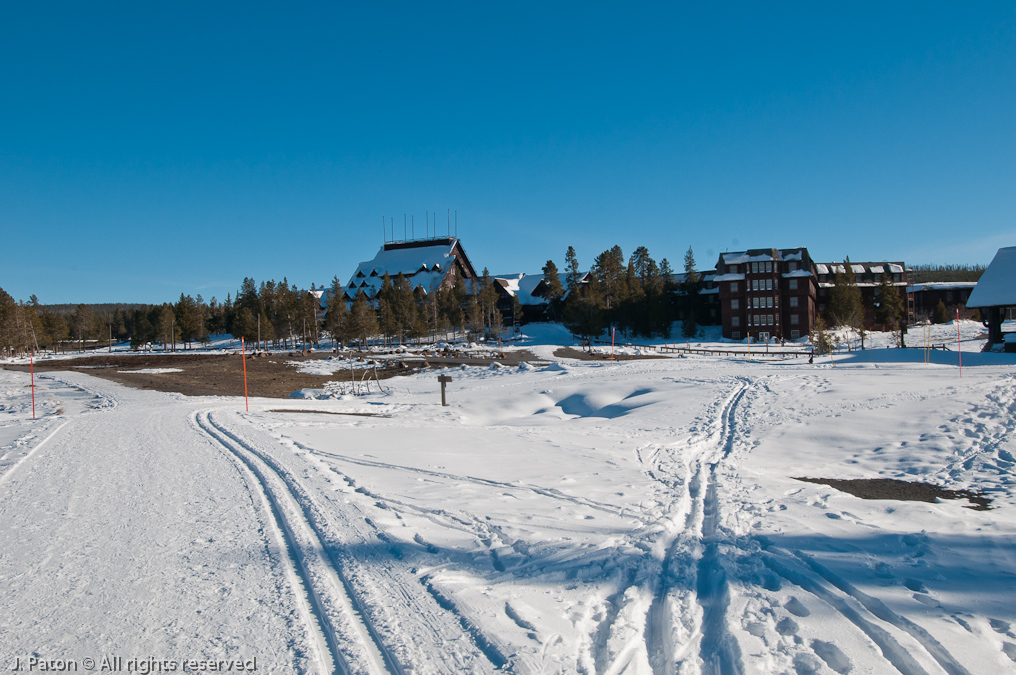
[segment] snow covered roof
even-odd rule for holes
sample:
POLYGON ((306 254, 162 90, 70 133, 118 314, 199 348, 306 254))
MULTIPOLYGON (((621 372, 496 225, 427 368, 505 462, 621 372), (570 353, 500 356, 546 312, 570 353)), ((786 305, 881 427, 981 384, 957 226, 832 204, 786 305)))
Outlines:
POLYGON ((785 278, 790 278, 811 277, 812 273, 807 270, 795 270, 795 271, 781 274, 785 278))
POLYGON ((386 273, 394 280, 401 272, 413 288, 422 287, 424 291, 430 292, 440 286, 456 261, 456 249, 461 251, 456 238, 436 240, 432 243, 422 242, 392 243, 384 245, 372 260, 360 263, 351 278, 345 285, 345 293, 348 298, 352 298, 362 290, 369 297, 373 297, 381 287, 386 273))
MULTIPOLYGON (((891 274, 901 274, 905 272, 904 268, 901 264, 893 263, 873 263, 869 262, 859 263, 850 262, 850 269, 853 274, 865 274, 866 271, 872 274, 886 274, 885 268, 888 267, 891 274)), ((816 272, 820 275, 835 274, 842 274, 846 273, 846 269, 845 264, 835 263, 815 263, 816 272)))
POLYGON ((719 282, 734 281, 743 280, 746 276, 742 273, 736 274, 731 273, 729 274, 716 275, 712 281, 719 282))
POLYGON ((978 308, 1016 305, 1016 246, 1000 248, 971 293, 966 303, 967 308, 978 308))
POLYGON ((507 275, 499 275, 494 277, 510 296, 518 297, 520 304, 524 306, 529 305, 543 305, 549 302, 547 298, 533 295, 544 279, 544 275, 527 275, 522 273, 507 275))
POLYGON ((966 290, 973 289, 977 284, 977 282, 922 282, 924 283, 914 284, 911 288, 913 292, 940 290, 966 290))
POLYGON ((725 264, 740 264, 753 262, 778 260, 779 259, 770 253, 756 254, 750 254, 747 252, 740 252, 738 253, 726 253, 722 254, 723 260, 725 264))

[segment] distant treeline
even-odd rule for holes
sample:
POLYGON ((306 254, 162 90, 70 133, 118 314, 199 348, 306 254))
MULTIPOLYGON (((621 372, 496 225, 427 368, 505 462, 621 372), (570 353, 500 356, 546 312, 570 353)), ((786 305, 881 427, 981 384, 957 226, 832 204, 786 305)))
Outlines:
POLYGON ((914 283, 940 282, 977 282, 987 266, 982 265, 927 265, 915 265, 911 267, 914 273, 914 283))
MULTIPOLYGON (((343 342, 381 337, 387 342, 432 336, 448 331, 462 331, 475 337, 500 335, 505 299, 485 269, 482 276, 468 283, 460 278, 430 293, 413 287, 404 276, 386 277, 377 296, 369 299, 361 293, 352 303, 332 299, 342 297, 342 284, 336 277, 327 289, 300 290, 286 280, 260 282, 245 277, 235 297, 228 295, 224 302, 182 295, 175 303, 156 304, 123 303, 42 305, 34 295, 20 303, 0 288, 0 354, 22 353, 40 349, 63 349, 129 341, 135 349, 151 343, 188 347, 217 333, 288 348, 302 336, 305 342, 319 342, 323 334, 343 342)), ((700 280, 691 247, 684 256, 684 275, 675 275, 667 259, 655 262, 645 247, 638 247, 626 261, 619 245, 598 254, 586 273, 582 272, 573 246, 567 249, 562 272, 551 259, 544 265, 548 304, 547 319, 564 323, 575 335, 591 338, 614 329, 627 336, 669 338, 673 321, 682 320, 682 335, 693 336, 702 318, 700 280)), ((954 281, 977 281, 985 268, 980 265, 915 265, 915 282, 954 281)), ((523 311, 513 297, 511 310, 517 323, 523 311)))

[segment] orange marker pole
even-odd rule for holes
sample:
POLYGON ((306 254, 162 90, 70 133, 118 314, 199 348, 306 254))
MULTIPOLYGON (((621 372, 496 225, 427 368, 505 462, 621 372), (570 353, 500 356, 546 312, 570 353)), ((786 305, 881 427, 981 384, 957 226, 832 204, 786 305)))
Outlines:
POLYGON ((35 401, 34 388, 35 390, 34 379, 34 354, 30 356, 31 387, 32 399, 33 420, 36 419, 35 401))
POLYGON ((246 364, 245 351, 245 342, 243 337, 241 337, 242 354, 243 366, 244 382, 245 396, 245 407, 248 412, 249 410, 248 396, 247 383, 246 364))
POLYGON ((959 321, 960 319, 959 314, 959 310, 957 307, 956 312, 957 333, 958 345, 959 369, 959 376, 962 377, 962 354, 961 349, 960 330, 959 321))

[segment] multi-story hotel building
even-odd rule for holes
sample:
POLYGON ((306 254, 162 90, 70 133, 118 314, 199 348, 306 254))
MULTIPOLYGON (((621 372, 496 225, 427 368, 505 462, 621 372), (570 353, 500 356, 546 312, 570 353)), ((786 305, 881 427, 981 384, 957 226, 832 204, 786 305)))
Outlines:
MULTIPOLYGON (((740 341, 748 336, 763 341, 773 338, 797 339, 808 336, 813 330, 816 317, 825 311, 829 290, 833 287, 835 274, 848 272, 843 263, 814 263, 805 247, 786 249, 753 249, 741 252, 727 252, 720 255, 713 280, 718 291, 723 337, 740 341)), ((913 295, 908 286, 912 286, 912 278, 902 262, 872 263, 849 263, 853 281, 859 286, 865 307, 873 306, 874 295, 883 275, 889 275, 903 296, 907 322, 913 321, 913 295)), ((866 327, 873 328, 873 318, 868 310, 865 317, 866 327)))
POLYGON ((767 340, 771 338, 796 339, 810 334, 816 315, 817 279, 814 271, 815 267, 805 247, 788 249, 754 249, 742 252, 720 254, 714 280, 718 288, 723 337, 738 340, 750 336, 756 340, 767 340))

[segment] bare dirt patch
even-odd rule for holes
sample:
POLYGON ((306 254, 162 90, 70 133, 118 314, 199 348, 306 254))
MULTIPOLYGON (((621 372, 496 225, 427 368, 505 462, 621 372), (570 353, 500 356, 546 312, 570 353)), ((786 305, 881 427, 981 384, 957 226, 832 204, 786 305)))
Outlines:
POLYGON ((977 493, 966 490, 950 490, 926 483, 901 481, 892 479, 854 479, 850 480, 817 478, 795 477, 795 480, 826 485, 860 498, 871 500, 888 499, 902 501, 917 501, 933 503, 941 499, 953 500, 958 499, 967 499, 972 504, 964 507, 976 510, 989 510, 991 500, 982 493, 977 493))
MULTIPOLYGON (((75 370, 137 388, 199 396, 205 395, 244 396, 243 359, 239 353, 209 354, 177 353, 95 354, 73 359, 36 362, 35 372, 47 372, 75 370), (172 368, 181 371, 159 373, 121 372, 164 368, 172 368)), ((301 374, 292 363, 326 359, 333 355, 329 352, 318 352, 304 356, 299 353, 279 352, 256 358, 248 354, 246 359, 248 392, 251 397, 285 398, 295 391, 306 388, 320 389, 329 381, 350 381, 350 372, 342 371, 329 375, 301 374)), ((432 357, 380 358, 375 355, 352 353, 352 357, 376 361, 368 377, 382 380, 431 368, 442 368, 461 365, 486 366, 496 360, 461 357, 432 357)), ((508 352, 495 361, 509 366, 537 359, 527 352, 508 352)), ((4 366, 10 370, 28 372, 29 366, 4 366)), ((365 372, 359 368, 352 376, 359 382, 365 372)))
MULTIPOLYGON (((570 347, 563 347, 558 349, 553 353, 555 357, 562 358, 568 358, 585 361, 611 361, 611 354, 607 354, 591 353, 570 347)), ((662 359, 667 357, 655 354, 641 355, 629 355, 615 354, 612 360, 619 361, 653 359, 662 359)))

